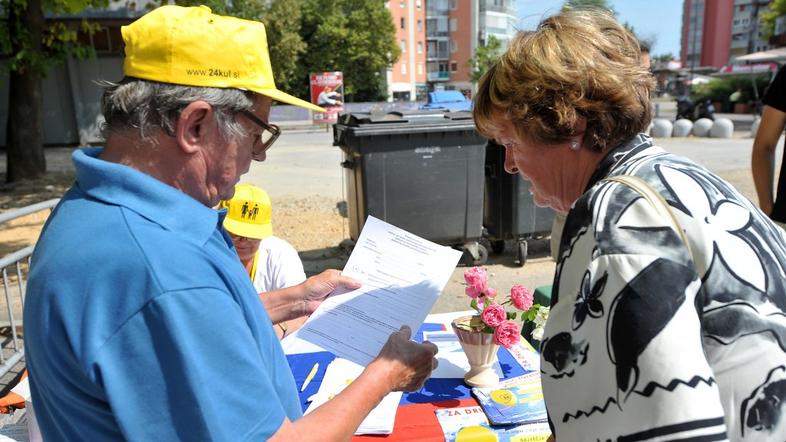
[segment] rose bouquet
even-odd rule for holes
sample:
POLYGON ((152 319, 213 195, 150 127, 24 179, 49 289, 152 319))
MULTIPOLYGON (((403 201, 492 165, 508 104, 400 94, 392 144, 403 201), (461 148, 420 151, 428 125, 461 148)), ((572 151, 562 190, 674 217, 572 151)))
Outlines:
POLYGON ((471 299, 470 306, 479 313, 471 316, 469 322, 462 325, 473 331, 493 334, 493 340, 495 344, 509 348, 519 342, 521 335, 521 327, 519 321, 524 324, 531 322, 535 325, 532 334, 533 339, 541 340, 543 335, 543 329, 549 313, 549 307, 534 303, 533 293, 523 285, 517 284, 512 287, 508 299, 499 302, 496 290, 488 285, 488 273, 484 267, 473 267, 466 270, 464 274, 466 285, 465 293, 471 299), (505 306, 513 306, 513 311, 507 310, 505 306))

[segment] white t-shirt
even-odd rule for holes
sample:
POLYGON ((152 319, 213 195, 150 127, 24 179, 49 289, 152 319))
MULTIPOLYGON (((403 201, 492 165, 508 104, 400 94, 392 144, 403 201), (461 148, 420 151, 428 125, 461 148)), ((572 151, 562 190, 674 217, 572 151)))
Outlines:
POLYGON ((302 283, 306 278, 302 263, 296 250, 286 241, 274 236, 270 236, 261 241, 257 256, 256 270, 253 280, 254 287, 259 292, 265 292, 293 286, 302 283))

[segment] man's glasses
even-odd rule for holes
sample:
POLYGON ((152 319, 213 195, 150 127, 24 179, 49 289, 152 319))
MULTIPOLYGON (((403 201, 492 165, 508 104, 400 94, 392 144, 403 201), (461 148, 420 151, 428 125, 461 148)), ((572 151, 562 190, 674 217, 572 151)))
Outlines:
POLYGON ((246 110, 239 112, 263 129, 261 133, 257 135, 258 140, 255 140, 252 150, 252 158, 257 161, 261 161, 263 160, 262 156, 272 145, 277 139, 280 136, 281 130, 277 125, 266 123, 251 112, 246 110))

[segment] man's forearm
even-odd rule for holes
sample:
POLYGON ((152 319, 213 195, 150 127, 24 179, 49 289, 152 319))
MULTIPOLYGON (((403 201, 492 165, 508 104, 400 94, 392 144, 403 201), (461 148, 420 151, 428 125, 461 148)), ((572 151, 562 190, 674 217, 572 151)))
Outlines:
POLYGON ((268 314, 273 325, 305 315, 305 304, 302 285, 297 285, 291 287, 268 292, 259 293, 259 297, 268 314))

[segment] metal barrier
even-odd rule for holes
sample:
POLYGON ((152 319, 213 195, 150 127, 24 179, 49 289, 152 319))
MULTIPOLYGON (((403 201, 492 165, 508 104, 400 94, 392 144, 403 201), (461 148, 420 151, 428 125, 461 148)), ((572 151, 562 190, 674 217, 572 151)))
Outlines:
MULTIPOLYGON (((33 245, 18 250, 0 258, 0 270, 2 277, 6 315, 4 319, 0 308, 0 318, 8 321, 0 327, 0 378, 10 371, 24 356, 22 328, 22 313, 24 304, 27 272, 23 270, 23 263, 27 263, 29 269, 30 259, 34 249, 33 245), (18 316, 14 311, 18 309, 18 316), (9 282, 9 273, 11 274, 9 282)), ((44 210, 51 209, 58 203, 60 199, 53 199, 6 212, 0 214, 0 224, 44 210)))

